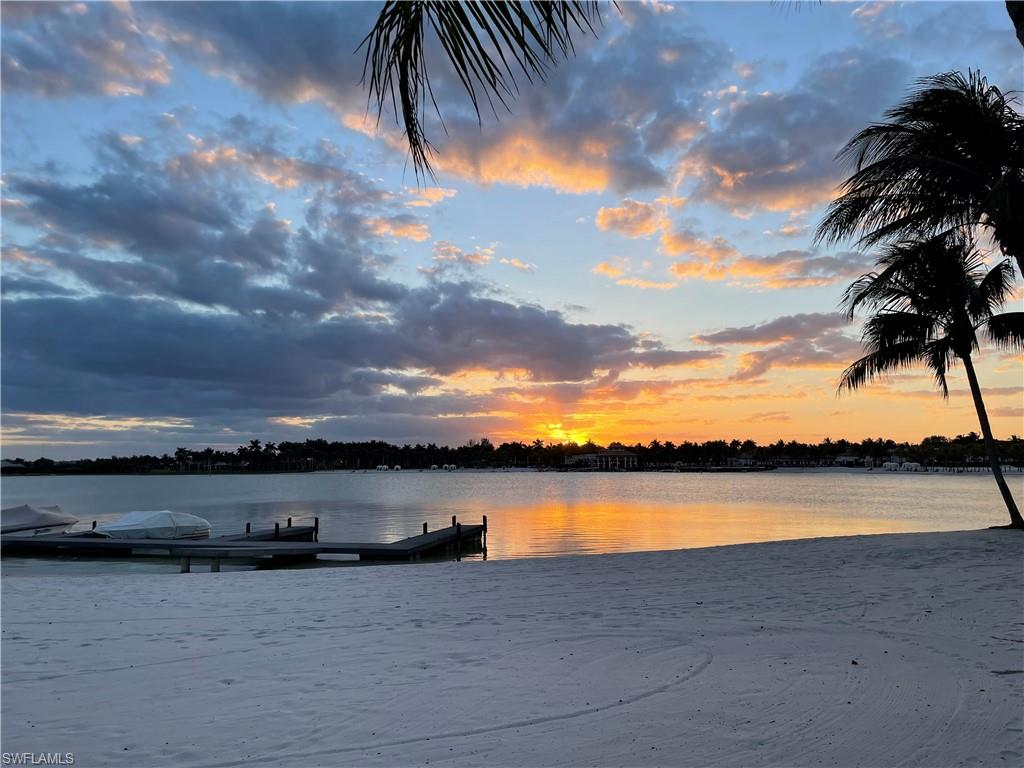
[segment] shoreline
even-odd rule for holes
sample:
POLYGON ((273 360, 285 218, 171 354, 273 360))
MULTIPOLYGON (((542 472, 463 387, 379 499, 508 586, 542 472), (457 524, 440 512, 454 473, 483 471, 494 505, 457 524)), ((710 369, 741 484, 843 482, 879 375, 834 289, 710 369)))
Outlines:
POLYGON ((751 765, 1013 764, 1024 752, 1019 716, 1024 695, 1022 603, 1024 538, 1014 531, 976 531, 831 537, 677 550, 400 567, 174 575, 97 576, 58 583, 42 575, 4 579, 2 724, 6 751, 74 751, 77 765, 235 766, 258 762, 291 765, 751 765))

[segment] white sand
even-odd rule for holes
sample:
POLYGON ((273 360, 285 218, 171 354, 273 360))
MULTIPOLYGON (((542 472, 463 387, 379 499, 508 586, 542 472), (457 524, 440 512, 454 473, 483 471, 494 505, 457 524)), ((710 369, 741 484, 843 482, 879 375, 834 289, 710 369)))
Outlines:
POLYGON ((1024 751, 1024 616, 1022 612, 1024 535, 983 531, 823 539, 671 552, 523 561, 208 574, 4 579, 2 609, 2 750, 76 753, 76 766, 565 765, 891 766, 1020 765, 1024 751))

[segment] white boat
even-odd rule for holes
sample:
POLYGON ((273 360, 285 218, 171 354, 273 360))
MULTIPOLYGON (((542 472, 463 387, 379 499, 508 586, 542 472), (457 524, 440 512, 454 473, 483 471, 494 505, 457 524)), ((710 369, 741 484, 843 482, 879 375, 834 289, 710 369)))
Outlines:
POLYGON ((38 535, 66 533, 77 523, 78 519, 63 512, 59 506, 34 507, 27 505, 0 510, 0 534, 7 536, 29 537, 38 535))
POLYGON ((210 537, 211 527, 207 520, 191 514, 166 510, 132 511, 113 522, 99 525, 95 529, 95 533, 111 538, 124 539, 205 539, 210 537))

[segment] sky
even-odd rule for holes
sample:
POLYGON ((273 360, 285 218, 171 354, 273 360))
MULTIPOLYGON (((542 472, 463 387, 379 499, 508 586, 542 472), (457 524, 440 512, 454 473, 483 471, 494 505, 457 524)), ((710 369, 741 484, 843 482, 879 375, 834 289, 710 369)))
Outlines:
MULTIPOLYGON (((960 371, 945 402, 924 370, 911 371, 851 395, 836 396, 839 375, 861 352, 858 329, 837 310, 844 287, 872 267, 871 252, 813 246, 813 229, 845 173, 833 156, 850 137, 906 95, 917 78, 953 69, 978 69, 1003 90, 1023 89, 1022 53, 1002 3, 624 3, 606 10, 598 39, 578 38, 577 53, 542 83, 521 82, 518 98, 479 124, 445 63, 431 57, 431 76, 446 127, 428 117, 437 178, 418 183, 393 116, 368 113, 359 42, 372 26, 379 3, 201 3, 2 3, 2 407, 4 456, 64 458, 170 452, 181 446, 232 449, 252 438, 275 441, 315 438, 459 444, 469 439, 621 442, 750 438, 762 442, 877 437, 912 440, 979 429, 960 371)), ((1022 358, 983 347, 978 368, 997 437, 1022 432, 1022 358)))

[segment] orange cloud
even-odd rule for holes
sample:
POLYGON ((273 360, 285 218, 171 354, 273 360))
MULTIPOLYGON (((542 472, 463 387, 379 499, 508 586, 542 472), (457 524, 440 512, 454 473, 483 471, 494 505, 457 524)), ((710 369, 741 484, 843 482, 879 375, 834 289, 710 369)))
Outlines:
POLYGON ((387 236, 411 240, 417 242, 422 242, 430 237, 430 233, 426 223, 416 219, 401 217, 378 217, 368 219, 367 223, 372 233, 378 236, 387 236))
POLYGON ((625 198, 619 207, 601 207, 596 215, 595 220, 597 227, 603 231, 613 231, 631 238, 647 237, 654 234, 667 225, 664 216, 656 205, 625 198))
POLYGON ((438 187, 427 187, 418 189, 406 187, 406 192, 410 199, 404 204, 408 207, 431 207, 440 203, 446 199, 452 198, 457 194, 457 190, 438 187))
POLYGON ((511 132, 496 137, 494 141, 484 146, 474 148, 455 142, 450 142, 432 159, 437 169, 485 185, 501 183, 523 187, 534 186, 546 186, 565 192, 580 194, 602 192, 612 184, 612 173, 608 159, 612 147, 593 140, 572 147, 554 145, 528 133, 511 132))
POLYGON ((622 278, 615 281, 617 285, 625 286, 651 290, 669 290, 676 287, 678 283, 669 281, 663 282, 659 282, 636 278, 622 278))
POLYGON ((611 278, 615 278, 624 274, 623 268, 615 265, 607 261, 603 261, 596 265, 591 271, 595 274, 602 275, 611 278))
POLYGON ((499 261, 500 264, 510 266, 519 271, 529 272, 533 273, 536 267, 532 264, 524 262, 517 258, 508 259, 503 257, 499 261))

